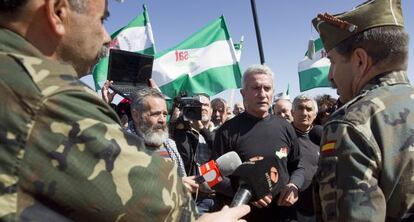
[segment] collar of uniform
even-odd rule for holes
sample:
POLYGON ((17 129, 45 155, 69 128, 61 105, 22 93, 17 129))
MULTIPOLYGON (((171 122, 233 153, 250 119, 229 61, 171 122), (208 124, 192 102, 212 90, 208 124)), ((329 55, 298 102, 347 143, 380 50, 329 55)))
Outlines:
MULTIPOLYGON (((71 65, 65 64, 58 61, 49 59, 42 54, 38 49, 26 40, 21 36, 16 33, 4 28, 0 28, 0 51, 10 55, 11 56, 19 59, 22 64, 26 69, 31 70, 32 66, 38 65, 48 70, 53 70, 58 73, 65 73, 66 75, 70 75, 78 79, 77 73, 71 65), (27 60, 33 60, 35 58, 42 60, 41 64, 37 64, 37 62, 29 61, 27 60)), ((38 79, 31 75, 36 83, 38 79)))
POLYGON ((379 87, 388 85, 405 84, 409 84, 409 81, 405 70, 401 70, 399 71, 395 71, 385 72, 381 74, 378 75, 368 82, 353 99, 344 104, 333 113, 331 115, 328 121, 336 119, 336 115, 337 116, 343 115, 346 111, 347 107, 348 107, 356 101, 367 94, 370 91, 374 89, 379 87))
POLYGON ((18 53, 27 56, 37 57, 40 58, 45 59, 45 56, 36 48, 30 43, 21 36, 16 33, 9 30, 8 29, 0 28, 0 51, 2 51, 12 53, 18 53))
POLYGON ((378 75, 368 82, 362 89, 359 94, 362 94, 366 92, 374 89, 378 87, 389 85, 404 84, 409 84, 409 81, 405 70, 399 70, 401 71, 396 71, 386 72, 378 75))

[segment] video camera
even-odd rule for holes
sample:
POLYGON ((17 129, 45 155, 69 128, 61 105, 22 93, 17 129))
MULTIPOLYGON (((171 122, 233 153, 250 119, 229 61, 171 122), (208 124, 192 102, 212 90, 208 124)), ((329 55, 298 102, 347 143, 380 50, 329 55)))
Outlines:
POLYGON ((183 117, 184 121, 195 120, 201 120, 202 118, 202 113, 201 115, 202 109, 202 104, 200 96, 197 95, 193 96, 189 96, 188 97, 186 93, 179 93, 181 94, 174 99, 175 106, 179 108, 181 110, 183 117))

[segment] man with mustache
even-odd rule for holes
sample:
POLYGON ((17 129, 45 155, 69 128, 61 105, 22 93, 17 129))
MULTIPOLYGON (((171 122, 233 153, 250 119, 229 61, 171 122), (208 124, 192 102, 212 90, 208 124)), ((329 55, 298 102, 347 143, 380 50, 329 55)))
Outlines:
POLYGON ((167 160, 172 161, 178 166, 178 173, 182 178, 184 184, 190 192, 195 192, 199 185, 194 181, 194 176, 188 177, 187 176, 184 165, 175 143, 169 136, 167 122, 166 118, 168 113, 165 99, 163 94, 156 89, 152 88, 146 88, 137 92, 131 104, 131 115, 133 120, 129 122, 127 131, 135 134, 143 138, 146 148, 156 153, 167 160))
POLYGON ((370 0, 344 13, 333 15, 326 13, 320 14, 312 21, 315 28, 319 33, 331 64, 328 78, 337 89, 342 106, 331 115, 325 124, 321 144, 319 166, 316 178, 318 186, 316 190, 316 213, 320 221, 414 221, 414 118, 413 114, 414 106, 414 90, 407 79, 408 47, 409 38, 405 30, 400 0, 370 0))
MULTIPOLYGON (((152 221, 195 221, 197 212, 194 202, 184 187, 174 165, 157 156, 152 156, 144 147, 143 140, 132 134, 122 131, 119 119, 111 107, 99 98, 95 92, 79 81, 79 78, 88 73, 97 60, 101 48, 109 43, 110 38, 103 25, 103 21, 109 16, 106 0, 0 0, 0 93, 3 97, 3 103, 0 107, 0 221, 133 221, 137 220, 152 221)), ((217 214, 205 215, 218 217, 209 219, 204 216, 205 221, 214 221, 227 215, 229 220, 236 220, 248 212, 248 208, 225 210, 217 214)))

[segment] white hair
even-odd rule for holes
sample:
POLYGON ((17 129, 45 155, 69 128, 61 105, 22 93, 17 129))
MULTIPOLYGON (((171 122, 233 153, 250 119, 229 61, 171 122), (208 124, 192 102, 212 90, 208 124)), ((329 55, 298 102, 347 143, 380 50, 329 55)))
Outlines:
POLYGON ((273 85, 273 78, 274 74, 271 69, 268 66, 264 65, 259 64, 255 65, 252 65, 247 68, 244 73, 242 79, 242 87, 243 89, 246 87, 247 79, 249 76, 257 74, 264 74, 270 77, 272 81, 271 80, 272 87, 273 85))
POLYGON ((305 101, 311 101, 313 105, 313 110, 314 108, 315 113, 318 113, 318 106, 316 100, 311 96, 304 94, 300 94, 302 95, 297 96, 294 100, 292 104, 292 111, 295 111, 300 102, 305 101))

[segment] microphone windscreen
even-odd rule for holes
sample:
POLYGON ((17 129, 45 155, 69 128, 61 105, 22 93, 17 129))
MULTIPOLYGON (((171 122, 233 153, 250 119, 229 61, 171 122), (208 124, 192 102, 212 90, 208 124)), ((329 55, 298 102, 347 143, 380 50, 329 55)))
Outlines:
POLYGON ((278 166, 276 162, 273 158, 267 158, 255 161, 245 162, 236 169, 232 175, 239 180, 239 184, 245 188, 251 191, 253 195, 253 199, 259 199, 269 194, 274 186, 280 185, 279 177, 279 173, 278 166))
POLYGON ((224 154, 217 159, 216 158, 216 163, 219 169, 220 169, 220 173, 224 176, 228 176, 232 174, 242 163, 242 162, 239 156, 236 152, 232 151, 231 151, 224 154))

